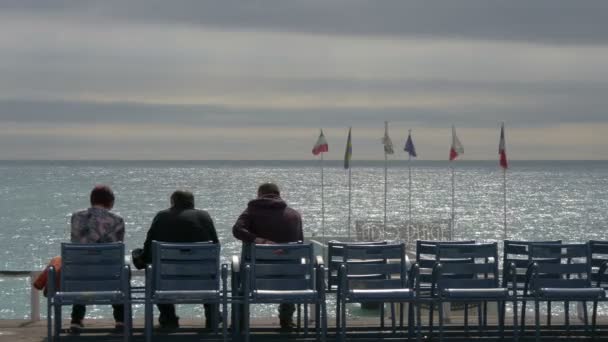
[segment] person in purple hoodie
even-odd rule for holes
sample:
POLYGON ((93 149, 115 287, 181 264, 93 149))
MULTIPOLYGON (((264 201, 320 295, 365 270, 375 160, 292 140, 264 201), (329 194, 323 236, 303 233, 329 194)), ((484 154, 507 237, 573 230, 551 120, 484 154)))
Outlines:
MULTIPOLYGON (((302 222, 300 214, 295 210, 289 207, 285 201, 280 197, 280 191, 278 185, 271 183, 263 183, 258 189, 257 198, 250 201, 247 207, 239 217, 233 227, 233 233, 234 237, 246 243, 267 244, 296 242, 303 240, 302 222)), ((295 310, 295 304, 280 304, 279 309, 279 317, 281 329, 290 330, 295 326, 293 322, 293 314, 295 310)))

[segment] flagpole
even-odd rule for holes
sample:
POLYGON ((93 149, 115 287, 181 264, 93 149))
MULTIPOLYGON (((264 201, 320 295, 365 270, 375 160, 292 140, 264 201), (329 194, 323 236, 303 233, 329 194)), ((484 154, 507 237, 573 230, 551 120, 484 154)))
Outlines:
POLYGON ((322 234, 324 244, 325 242, 325 219, 324 215, 325 211, 324 202, 324 180, 323 159, 323 153, 320 153, 321 169, 321 205, 322 225, 322 234))
POLYGON ((452 197, 451 216, 451 220, 452 224, 451 231, 452 236, 451 237, 453 240, 453 232, 455 228, 455 175, 453 163, 454 162, 450 161, 450 165, 452 177, 451 179, 452 191, 452 197))
POLYGON ((407 242, 410 243, 410 229, 412 226, 412 188, 411 167, 411 154, 408 154, 408 175, 409 183, 408 188, 409 186, 408 193, 408 224, 406 228, 407 229, 406 234, 407 242))
POLYGON ((383 235, 383 239, 386 239, 387 216, 387 175, 388 155, 385 151, 385 159, 384 178, 385 182, 384 191, 384 216, 383 235))
POLYGON ((348 200, 348 237, 350 240, 351 234, 351 226, 352 206, 351 207, 352 200, 352 181, 351 183, 352 178, 351 169, 352 165, 349 165, 348 174, 348 189, 349 193, 348 200))
POLYGON ((503 240, 507 240, 508 235, 507 234, 507 195, 506 190, 507 192, 506 185, 507 187, 506 178, 506 169, 503 168, 503 191, 504 199, 503 197, 504 203, 504 227, 503 240))

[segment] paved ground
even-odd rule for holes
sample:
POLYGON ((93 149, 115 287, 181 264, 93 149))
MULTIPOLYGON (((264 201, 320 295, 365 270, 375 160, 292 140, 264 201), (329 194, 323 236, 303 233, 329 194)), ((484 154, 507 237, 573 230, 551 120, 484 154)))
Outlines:
MULTIPOLYGON (((46 321, 32 322, 21 320, 0 320, 0 342, 46 342, 46 321)), ((173 341, 178 342, 203 341, 221 341, 221 336, 216 336, 208 332, 201 332, 201 322, 192 320, 180 322, 182 326, 178 331, 170 333, 156 331, 154 337, 155 342, 173 341)), ((81 341, 102 342, 113 342, 122 341, 122 335, 112 334, 113 322, 105 320, 87 320, 85 332, 79 336, 62 335, 61 340, 67 342, 81 341)), ((252 322, 253 326, 263 331, 251 342, 282 341, 296 337, 278 332, 278 325, 275 320, 265 319, 252 322)), ((475 339, 462 336, 462 318, 457 317, 451 320, 451 330, 455 327, 460 331, 459 336, 448 333, 448 337, 452 336, 449 341, 470 341, 475 339)), ((354 319, 349 321, 349 326, 354 330, 359 329, 363 326, 372 326, 378 324, 377 320, 366 319, 354 319)), ((134 324, 135 328, 133 342, 143 342, 143 324, 142 320, 136 320, 134 324)), ((599 323, 603 326, 599 333, 599 337, 595 341, 608 341, 608 317, 604 317, 599 323)), ((573 335, 568 337, 560 333, 560 340, 567 341, 579 341, 583 340, 590 341, 590 338, 578 338, 573 335)), ((364 338, 356 338, 352 336, 347 341, 371 341, 378 342, 379 336, 372 336, 364 338)), ((307 338, 299 334, 302 341, 314 341, 314 335, 311 330, 311 335, 307 338)), ((542 341, 556 341, 558 335, 553 334, 552 336, 548 336, 542 341)), ((485 340, 498 341, 497 336, 491 337, 485 336, 485 340)), ((329 341, 335 341, 334 333, 330 332, 329 341)), ((551 330, 544 328, 544 334, 552 334, 551 330)), ((521 341, 533 341, 532 335, 521 341)), ((406 341, 402 336, 394 341, 406 341)), ((68 321, 64 321, 64 328, 68 327, 68 321)), ((472 336, 476 334, 476 329, 472 329, 472 336)), ((577 330, 578 325, 573 325, 573 329, 577 330)), ((330 328, 335 323, 331 321, 330 328)), ((559 320, 553 323, 560 324, 559 320)))

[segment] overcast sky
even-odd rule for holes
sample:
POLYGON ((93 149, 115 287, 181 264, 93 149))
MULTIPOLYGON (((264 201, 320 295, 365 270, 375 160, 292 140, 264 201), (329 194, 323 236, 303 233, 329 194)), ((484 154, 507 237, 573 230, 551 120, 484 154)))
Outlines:
POLYGON ((608 159, 608 1, 565 0, 507 1, 470 0, 420 1, 390 0, 345 0, 91 1, 0 0, 0 159, 312 159, 311 149, 322 127, 330 144, 327 159, 342 159, 348 127, 353 126, 353 159, 383 159, 382 138, 385 120, 390 121, 390 135, 399 152, 393 158, 405 159, 402 148, 410 128, 421 159, 447 159, 453 123, 465 148, 464 159, 496 159, 500 121, 506 123, 508 156, 512 159, 608 159))

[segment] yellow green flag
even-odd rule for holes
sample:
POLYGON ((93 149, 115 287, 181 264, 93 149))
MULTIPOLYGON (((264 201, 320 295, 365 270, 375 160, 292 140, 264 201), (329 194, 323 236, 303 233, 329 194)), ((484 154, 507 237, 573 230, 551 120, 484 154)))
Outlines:
POLYGON ((351 132, 352 126, 349 130, 346 146, 345 154, 344 159, 344 169, 349 169, 350 167, 350 162, 352 155, 352 149, 351 136, 351 132))

